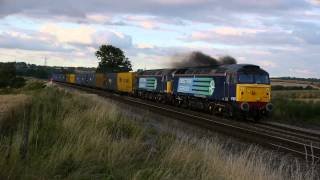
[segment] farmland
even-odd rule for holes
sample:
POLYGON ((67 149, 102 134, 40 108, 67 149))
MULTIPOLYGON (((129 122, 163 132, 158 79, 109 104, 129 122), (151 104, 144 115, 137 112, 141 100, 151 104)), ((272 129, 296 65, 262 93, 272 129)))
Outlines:
POLYGON ((315 89, 320 89, 320 84, 319 80, 313 79, 305 79, 299 78, 301 79, 287 78, 271 78, 272 85, 275 86, 293 87, 301 87, 305 88, 309 86, 315 89))
POLYGON ((152 116, 145 114, 134 116, 113 102, 109 102, 96 96, 67 91, 53 87, 44 87, 37 85, 29 85, 28 90, 21 90, 19 94, 26 94, 31 99, 12 116, 3 120, 1 123, 10 122, 10 131, 1 129, 1 141, 0 174, 0 179, 51 179, 55 178, 78 179, 102 178, 109 179, 237 179, 315 179, 316 173, 312 167, 306 171, 297 163, 292 163, 286 158, 250 145, 242 145, 242 149, 231 140, 225 140, 217 136, 207 136, 203 134, 199 135, 196 131, 185 133, 185 128, 181 129, 181 125, 153 123, 152 116))
POLYGON ((274 111, 270 120, 274 120, 286 123, 302 126, 311 127, 316 129, 320 129, 320 91, 318 88, 319 82, 312 82, 305 80, 276 80, 272 79, 272 87, 282 85, 284 90, 272 90, 272 102, 275 106, 274 111), (297 89, 298 86, 303 88, 299 90, 292 90, 292 87, 296 87, 293 89, 297 89), (312 87, 312 90, 307 90, 304 88, 308 87, 312 87))

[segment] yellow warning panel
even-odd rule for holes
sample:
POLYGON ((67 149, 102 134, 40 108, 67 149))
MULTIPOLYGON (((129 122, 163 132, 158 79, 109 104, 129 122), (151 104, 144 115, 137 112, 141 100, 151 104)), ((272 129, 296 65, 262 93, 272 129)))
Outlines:
POLYGON ((269 85, 251 84, 238 84, 237 87, 236 101, 241 102, 270 102, 271 98, 271 86, 269 85))

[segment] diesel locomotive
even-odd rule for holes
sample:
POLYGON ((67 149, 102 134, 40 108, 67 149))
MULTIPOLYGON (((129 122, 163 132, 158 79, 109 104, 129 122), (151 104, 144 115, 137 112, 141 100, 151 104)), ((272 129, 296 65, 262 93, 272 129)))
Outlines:
POLYGON ((227 65, 204 67, 196 67, 169 69, 159 69, 134 72, 106 73, 84 73, 62 74, 53 74, 52 79, 54 81, 63 82, 97 88, 146 99, 181 107, 217 114, 223 114, 224 116, 233 117, 251 118, 258 120, 268 115, 272 110, 274 106, 270 103, 271 97, 271 90, 269 74, 258 66, 249 64, 234 64, 227 65))

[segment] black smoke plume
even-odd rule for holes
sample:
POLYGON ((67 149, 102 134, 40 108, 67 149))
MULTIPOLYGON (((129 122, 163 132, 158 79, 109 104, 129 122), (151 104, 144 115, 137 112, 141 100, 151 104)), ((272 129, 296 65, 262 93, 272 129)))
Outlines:
POLYGON ((222 65, 237 64, 237 63, 236 59, 230 56, 224 56, 219 58, 219 63, 222 65))
POLYGON ((187 54, 181 54, 173 56, 172 67, 176 68, 189 67, 194 67, 211 66, 215 66, 229 64, 236 64, 237 62, 233 57, 229 56, 220 57, 218 60, 214 58, 199 51, 195 51, 187 54))

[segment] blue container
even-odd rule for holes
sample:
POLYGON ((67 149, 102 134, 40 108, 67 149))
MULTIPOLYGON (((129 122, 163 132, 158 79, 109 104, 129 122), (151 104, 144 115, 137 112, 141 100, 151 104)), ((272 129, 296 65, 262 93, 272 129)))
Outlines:
POLYGON ((86 74, 86 85, 90 87, 95 87, 96 80, 95 75, 95 73, 90 73, 86 74))
POLYGON ((52 76, 52 80, 59 82, 66 82, 66 75, 64 74, 53 74, 52 76))
POLYGON ((106 89, 109 90, 113 91, 117 91, 117 73, 106 73, 106 89))
POLYGON ((88 73, 77 73, 76 76, 76 82, 77 84, 86 86, 91 87, 95 87, 96 78, 95 77, 95 73, 91 73, 92 72, 88 73))
POLYGON ((76 76, 76 83, 80 85, 86 85, 86 78, 84 73, 77 73, 76 76))

